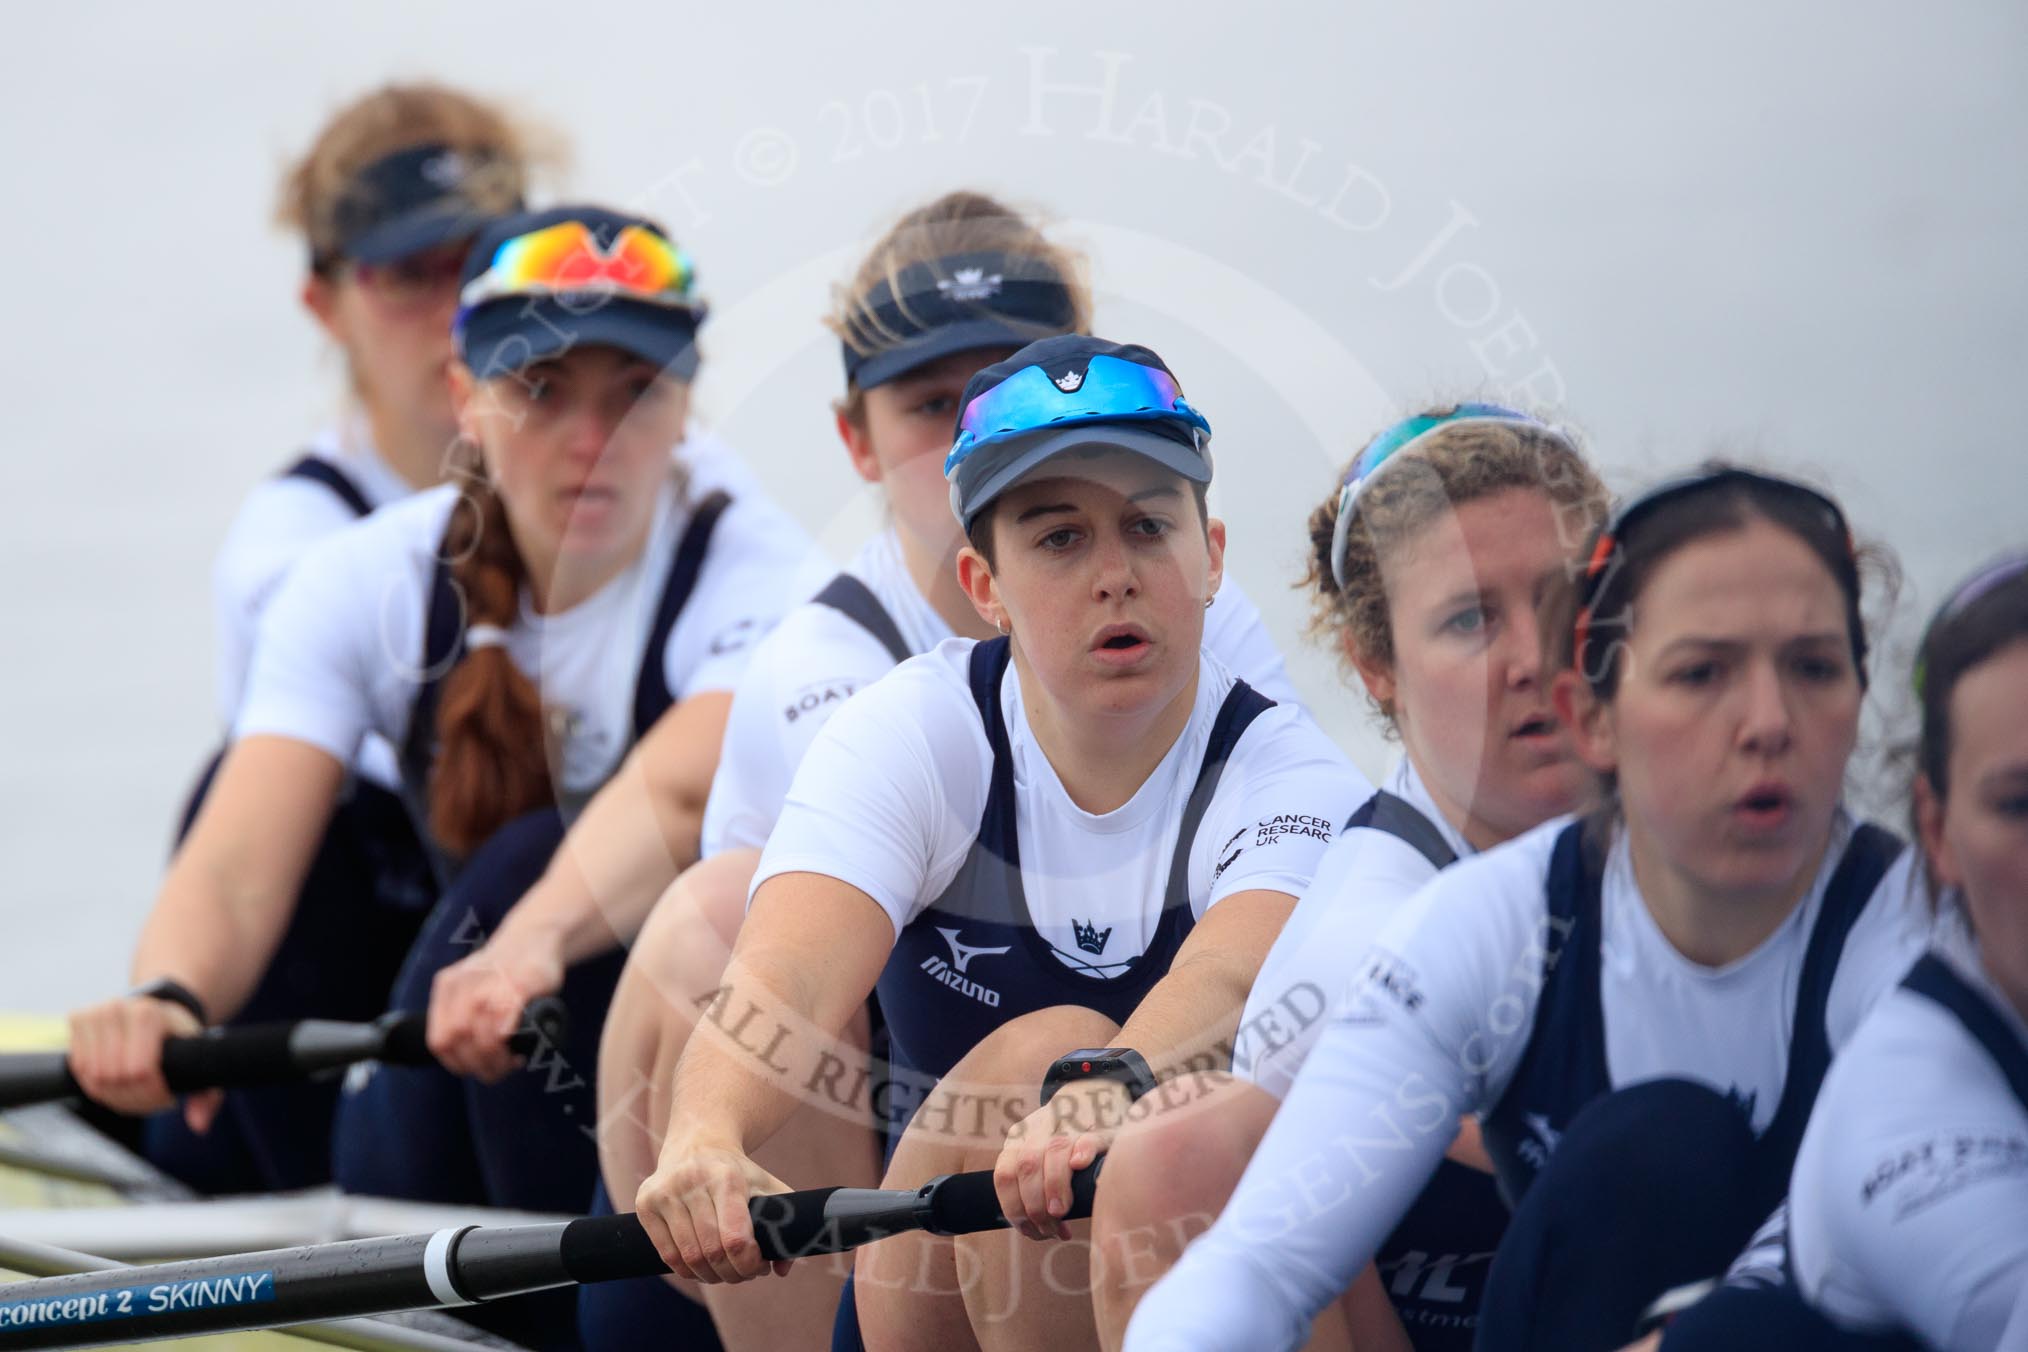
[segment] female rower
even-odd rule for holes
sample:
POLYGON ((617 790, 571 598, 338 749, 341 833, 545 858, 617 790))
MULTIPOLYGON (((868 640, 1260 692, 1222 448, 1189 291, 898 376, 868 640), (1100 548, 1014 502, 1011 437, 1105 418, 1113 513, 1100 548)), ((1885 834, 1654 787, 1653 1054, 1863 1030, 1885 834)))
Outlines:
MULTIPOLYGON (((954 636, 980 640, 995 635, 960 587, 955 559, 964 542, 941 471, 960 394, 976 371, 1036 337, 1089 330, 1092 304, 1082 258, 1048 239, 1037 225, 989 196, 960 190, 905 213, 877 242, 841 293, 827 323, 842 345, 846 392, 836 411, 838 432, 856 473, 885 490, 890 522, 814 600, 796 608, 758 646, 736 693, 704 823, 703 858, 656 909, 630 955, 601 1043, 600 1146, 607 1196, 630 1200, 651 1171, 666 1129, 669 1076, 700 1012, 696 997, 719 987, 753 872, 806 750, 833 712, 896 665, 954 636)), ((850 1259, 799 1264, 790 1282, 765 1288, 677 1285, 709 1306, 729 1347, 812 1346, 829 1329, 850 1259)), ((757 1156, 776 1175, 871 1186, 879 1175, 879 1123, 862 1096, 857 1103, 826 1100, 788 1119, 757 1156)), ((1251 603, 1228 578, 1205 617, 1205 647, 1276 702, 1295 702, 1280 657, 1251 603)), ((673 1296, 634 1283, 587 1287, 581 1297, 588 1345, 633 1346, 642 1331, 695 1315, 673 1296)), ((856 1083, 869 1030, 856 1015, 838 1054, 852 1056, 856 1083)))
POLYGON ((2015 556, 1979 572, 1944 605, 1923 643, 1917 669, 1921 719, 1914 796, 1916 824, 1930 883, 1955 922, 1938 926, 1938 940, 1841 1053, 1827 1079, 1796 1161, 1789 1207, 1790 1261, 1803 1296, 1844 1332, 1825 1346, 1879 1347, 1881 1334, 1901 1333, 1927 1348, 1979 1352, 2028 1346, 2028 973, 2028 691, 2028 556, 2015 556))
MULTIPOLYGON (((259 620, 287 570, 314 543, 380 506, 442 481, 455 428, 444 371, 453 354, 450 332, 459 268, 473 236, 494 216, 519 208, 538 145, 501 110, 468 94, 432 84, 395 84, 376 89, 336 113, 283 179, 278 216, 308 247, 300 300, 343 357, 348 377, 349 412, 317 435, 298 461, 248 494, 219 549, 213 571, 217 707, 222 727, 230 730, 240 707, 259 620)), ((383 739, 367 738, 304 878, 291 927, 237 1021, 372 1017, 383 1010, 395 970, 434 896, 426 855, 400 803, 394 751, 383 739)), ((189 1115, 158 1113, 144 1127, 144 1150, 158 1164, 204 1192, 304 1187, 328 1179, 334 1084, 288 1085, 191 1101, 189 1115)), ((188 830, 219 759, 213 756, 182 815, 179 838, 188 830)))
MULTIPOLYGON (((480 236, 465 266, 452 387, 461 435, 475 455, 460 480, 389 507, 318 546, 293 569, 266 614, 233 744, 147 921, 132 964, 135 981, 190 1002, 131 995, 73 1016, 73 1064, 88 1094, 123 1111, 156 1110, 170 1101, 158 1069, 161 1038, 236 1014, 261 978, 294 910, 302 879, 359 746, 374 733, 398 747, 404 793, 450 886, 418 938, 406 970, 423 983, 394 1002, 420 1009, 430 971, 492 929, 546 861, 563 829, 557 809, 594 791, 641 732, 658 719, 686 730, 694 751, 681 770, 693 844, 734 678, 803 553, 773 512, 726 495, 706 466, 679 455, 702 308, 691 293, 692 266, 653 223, 592 208, 561 208, 499 219, 480 236)), ((511 1128, 465 1128, 460 1103, 427 1114, 401 1111, 406 1071, 376 1075, 345 1113, 361 1129, 339 1143, 339 1179, 399 1195, 582 1207, 596 1164, 583 1132, 593 1101, 582 1079, 549 1097, 524 1088, 511 1128), (400 1135, 372 1131, 399 1118, 400 1135)), ((574 1063, 590 1071, 597 1028, 592 1019, 574 1063)))
POLYGON ((1795 481, 1718 465, 1650 491, 1620 509, 1589 551, 1553 696, 1581 759, 1604 778, 1611 806, 1574 822, 1553 822, 1443 872, 1387 927, 1359 964, 1358 985, 1304 1065, 1225 1213, 1134 1312, 1129 1349, 1292 1347, 1378 1248, 1433 1173, 1462 1113, 1475 1113, 1514 1211, 1481 1304, 1480 1346, 1585 1349, 1621 1346, 1643 1306, 1663 1289, 1720 1271, 1778 1200, 1829 1057, 1922 947, 1929 925, 1894 837, 1851 820, 1838 805, 1866 682, 1859 560, 1838 505, 1795 481))
MULTIPOLYGON (((838 710, 807 751, 765 851, 720 997, 784 1029, 775 1057, 758 1059, 736 1037, 693 1036, 677 1066, 661 1159, 636 1199, 644 1224, 676 1274, 706 1282, 747 1280, 764 1272, 747 1219, 747 1196, 784 1186, 750 1155, 798 1106, 809 1071, 877 985, 890 1039, 891 1186, 958 1169, 994 1167, 1000 1201, 1028 1237, 1060 1234, 1072 1169, 1089 1164, 1152 1080, 1229 1040, 1254 971, 1334 830, 1368 789, 1300 711, 1270 704, 1202 648, 1203 615, 1223 573, 1224 525, 1205 516, 1208 426, 1151 351, 1071 335, 1037 342, 976 373, 963 392, 958 439, 946 462, 951 503, 969 539, 957 575, 977 613, 1003 635, 986 643, 954 638, 903 665, 838 710), (1037 1109, 1045 1073, 1062 1094, 1037 1109)), ((871 1346, 1037 1345, 1091 1320, 1085 1297, 1030 1294, 1045 1248, 1003 1233, 956 1241, 913 1235, 871 1246, 858 1256, 856 1314, 841 1321, 871 1346)))
MULTIPOLYGON (((1105 1201, 1094 1216, 1094 1293, 1102 1343, 1119 1346, 1135 1303, 1180 1255, 1187 1240, 1223 1206, 1331 1008, 1346 998, 1356 969, 1346 962, 1414 892, 1448 864, 1509 839, 1574 806, 1584 782, 1549 700, 1540 612, 1558 593, 1577 550, 1605 516, 1606 490, 1565 433, 1497 405, 1466 404, 1429 411, 1390 426, 1366 446, 1310 522, 1316 634, 1339 646, 1404 752, 1384 787, 1345 824, 1262 968, 1241 1022, 1232 1078, 1214 1072, 1174 1097, 1189 1110, 1157 1113, 1130 1126, 1107 1153, 1105 1201)), ((1466 1132, 1377 1258, 1378 1280, 1368 1274, 1337 1305, 1354 1348, 1400 1346, 1406 1333, 1417 1348, 1470 1348, 1484 1276, 1507 1216, 1468 1118, 1466 1132)))

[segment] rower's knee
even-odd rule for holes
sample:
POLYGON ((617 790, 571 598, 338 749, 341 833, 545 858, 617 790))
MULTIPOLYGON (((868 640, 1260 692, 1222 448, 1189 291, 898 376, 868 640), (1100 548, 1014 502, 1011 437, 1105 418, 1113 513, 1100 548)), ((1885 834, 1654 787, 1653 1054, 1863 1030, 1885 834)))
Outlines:
POLYGON ((1156 1280, 1223 1209, 1274 1114, 1277 1100, 1258 1087, 1219 1073, 1199 1073, 1170 1079, 1140 1100, 1108 1152, 1093 1215, 1101 1284, 1119 1289, 1142 1288, 1156 1280))
POLYGON ((1138 1102, 1108 1153, 1101 1199, 1106 1214, 1142 1222, 1168 1219, 1188 1214, 1215 1216, 1229 1197, 1273 1115, 1277 1101, 1254 1085, 1221 1073, 1195 1073, 1168 1080, 1138 1102))
POLYGON ((722 979, 745 912, 747 888, 758 860, 755 851, 742 849, 698 862, 676 879, 658 901, 640 931, 627 961, 630 978, 655 990, 669 1004, 694 1011, 697 999, 715 989, 722 979))

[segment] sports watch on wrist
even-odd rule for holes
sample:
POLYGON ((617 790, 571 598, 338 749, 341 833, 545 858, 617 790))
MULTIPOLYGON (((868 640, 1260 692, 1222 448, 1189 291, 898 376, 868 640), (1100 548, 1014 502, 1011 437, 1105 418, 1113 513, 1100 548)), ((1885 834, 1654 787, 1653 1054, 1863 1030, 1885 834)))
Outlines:
POLYGON ((201 999, 186 986, 171 977, 163 976, 148 982, 130 992, 131 997, 159 999, 179 1006, 190 1012, 201 1026, 209 1026, 210 1021, 201 999))
POLYGON ((1118 1083, 1127 1090, 1131 1102, 1156 1088, 1157 1082, 1145 1059, 1135 1050, 1129 1048, 1076 1049, 1058 1058, 1046 1073, 1041 1090, 1041 1102, 1045 1104, 1065 1085, 1082 1080, 1104 1079, 1118 1083))

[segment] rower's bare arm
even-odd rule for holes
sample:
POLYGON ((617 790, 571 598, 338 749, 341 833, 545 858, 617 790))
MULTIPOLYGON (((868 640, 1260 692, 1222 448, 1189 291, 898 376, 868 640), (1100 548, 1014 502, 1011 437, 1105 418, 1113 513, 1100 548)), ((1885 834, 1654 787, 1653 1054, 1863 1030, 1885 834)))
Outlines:
POLYGON ((130 974, 137 984, 163 976, 173 977, 198 995, 214 1023, 230 1018, 250 996, 293 916, 297 897, 333 811, 346 768, 325 751, 293 738, 258 734, 234 743, 221 763, 202 808, 168 870, 135 951, 130 974))
POLYGON ((591 800, 540 880, 513 909, 501 926, 503 937, 544 934, 560 946, 560 958, 567 967, 633 939, 657 899, 698 856, 703 816, 731 704, 731 692, 715 691, 691 696, 664 713, 628 756, 616 774, 591 800))
POLYGON ((1120 1030, 1121 1044, 1139 1052, 1158 1076, 1190 1066, 1229 1069, 1230 1047, 1248 994, 1269 950, 1295 905, 1294 898, 1280 891, 1258 889, 1237 893, 1210 907, 1185 939, 1167 973, 1148 992, 1120 1030))
POLYGON ((751 1196, 786 1189, 749 1157, 805 1101, 801 1088, 822 1071, 824 1056, 834 1056, 839 1033, 872 989, 896 938, 889 916, 865 892, 825 875, 789 872, 764 882, 739 933, 723 984, 708 1003, 675 1068, 669 1123, 655 1170, 638 1191, 635 1209, 662 1258, 676 1274, 705 1282, 746 1280, 765 1272, 745 1204, 751 1196))
POLYGON ((887 913, 864 891, 826 875, 790 872, 768 879, 760 888, 739 931, 721 988, 704 1012, 674 1072, 669 1144, 686 1137, 749 1151, 760 1146, 803 1100, 797 1091, 871 992, 897 937, 887 913), (779 1042, 772 1055, 759 1054, 779 1042))

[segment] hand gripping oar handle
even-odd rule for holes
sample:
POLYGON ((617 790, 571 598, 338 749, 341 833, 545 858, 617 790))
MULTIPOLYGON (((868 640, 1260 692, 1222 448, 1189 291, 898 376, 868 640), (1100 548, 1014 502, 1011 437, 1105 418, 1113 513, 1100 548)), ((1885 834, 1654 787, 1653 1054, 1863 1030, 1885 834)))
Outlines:
MULTIPOLYGON (((165 1039, 162 1051, 162 1071, 170 1088, 180 1093, 211 1088, 248 1088, 296 1081, 310 1075, 371 1059, 404 1066, 435 1064, 425 1044, 423 1014, 389 1014, 369 1023, 308 1020, 210 1029, 196 1036, 165 1039)), ((81 1093, 63 1052, 0 1055, 0 1109, 77 1096, 81 1093)), ((509 1037, 508 1045, 517 1055, 532 1056, 544 1041, 560 1045, 569 1025, 564 1006, 552 996, 531 1002, 524 1013, 523 1029, 509 1037)))
MULTIPOLYGON (((846 1251, 899 1234, 921 1231, 939 1235, 960 1235, 1006 1228, 1010 1224, 1000 1208, 990 1170, 941 1176, 915 1190, 826 1188, 753 1197, 748 1209, 763 1258, 771 1260, 801 1258, 846 1251)), ((623 1214, 570 1222, 563 1240, 563 1256, 572 1281, 590 1282, 663 1273, 666 1269, 635 1215, 623 1214)), ((1103 1157, 1072 1175, 1070 1204, 1065 1221, 1089 1217, 1103 1157)))
MULTIPOLYGON (((655 1275, 666 1271, 636 1217, 619 1215, 535 1226, 475 1227, 56 1277, 0 1286, 0 1350, 101 1345, 475 1303, 557 1286, 655 1275)), ((835 1252, 911 1230, 960 1235, 1006 1227, 988 1171, 940 1177, 918 1190, 825 1189, 755 1198, 749 1204, 764 1255, 774 1260, 835 1252)), ((1089 1215, 1099 1163, 1075 1174, 1069 1220, 1089 1215)))

